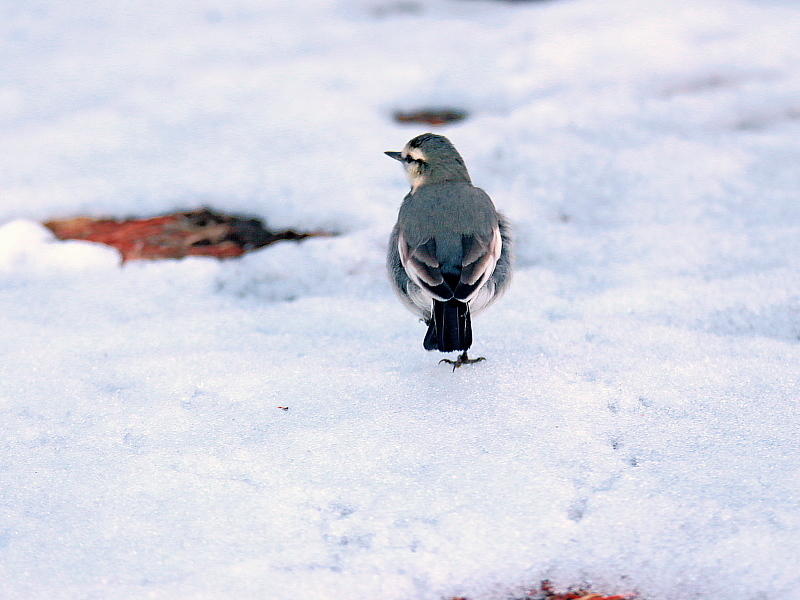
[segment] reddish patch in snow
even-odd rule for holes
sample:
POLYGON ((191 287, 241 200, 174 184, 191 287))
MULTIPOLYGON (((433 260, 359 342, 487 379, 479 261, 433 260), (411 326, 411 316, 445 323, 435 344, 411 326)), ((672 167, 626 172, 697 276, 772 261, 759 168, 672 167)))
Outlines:
POLYGON ((299 233, 291 230, 276 232, 267 230, 260 220, 217 213, 207 209, 183 212, 149 218, 120 220, 105 218, 80 217, 51 221, 44 223, 60 240, 75 239, 104 243, 117 249, 121 253, 123 262, 140 259, 173 259, 188 256, 210 256, 222 259, 239 256, 249 251, 283 240, 299 240, 312 236, 333 235, 325 232, 299 233))
POLYGON ((425 124, 435 126, 440 126, 459 121, 466 117, 466 113, 456 109, 423 109, 416 111, 412 111, 406 112, 397 110, 394 114, 395 121, 400 123, 425 124))

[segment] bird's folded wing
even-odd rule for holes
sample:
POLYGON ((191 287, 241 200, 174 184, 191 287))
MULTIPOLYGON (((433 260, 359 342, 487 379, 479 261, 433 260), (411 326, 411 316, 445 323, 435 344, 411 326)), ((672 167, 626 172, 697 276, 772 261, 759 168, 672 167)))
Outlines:
POLYGON ((453 291, 445 282, 440 268, 441 266, 436 256, 436 243, 434 239, 430 239, 423 245, 412 247, 406 241, 405 236, 401 233, 398 237, 398 248, 403 266, 410 279, 437 299, 445 301, 453 297, 453 291))
POLYGON ((487 236, 471 235, 462 235, 462 259, 460 279, 453 289, 454 282, 446 282, 441 269, 441 265, 436 256, 436 242, 433 238, 419 246, 413 247, 408 244, 402 233, 398 236, 398 248, 402 263, 410 279, 438 300, 445 301, 456 298, 467 303, 485 283, 492 274, 502 251, 502 240, 499 227, 495 227, 491 235, 487 236))
POLYGON ((454 296, 460 300, 467 301, 471 300, 475 294, 485 283, 492 274, 500 257, 502 249, 502 239, 499 227, 495 227, 491 236, 466 235, 462 237, 463 251, 462 270, 459 284, 454 291, 454 296))

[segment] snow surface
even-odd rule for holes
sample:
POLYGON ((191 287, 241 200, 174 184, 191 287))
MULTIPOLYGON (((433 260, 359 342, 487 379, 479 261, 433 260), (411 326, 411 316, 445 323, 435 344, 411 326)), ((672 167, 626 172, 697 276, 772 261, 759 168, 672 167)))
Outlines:
POLYGON ((800 3, 776 0, 558 0, 526 3, 471 0, 158 0, 7 0, 0 5, 0 332, 0 599, 435 600, 461 595, 477 600, 505 599, 548 577, 558 588, 583 583, 605 593, 637 591, 646 600, 797 600, 800 590, 800 3), (429 128, 394 124, 391 112, 431 106, 465 108, 471 118, 441 130, 461 149, 476 184, 486 189, 516 227, 518 268, 509 294, 475 320, 475 353, 489 360, 454 372, 421 348, 425 328, 392 296, 384 270, 385 243, 407 185, 400 166, 382 155, 429 128), (40 221, 79 215, 142 216, 204 206, 262 217, 275 227, 336 230, 341 236, 277 244, 235 260, 201 259, 120 264, 115 250, 91 243, 56 241, 40 221))

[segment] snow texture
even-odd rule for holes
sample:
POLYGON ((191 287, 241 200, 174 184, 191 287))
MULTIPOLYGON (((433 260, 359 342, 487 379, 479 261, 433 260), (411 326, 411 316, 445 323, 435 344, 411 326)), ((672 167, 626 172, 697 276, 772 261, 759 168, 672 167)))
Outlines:
POLYGON ((606 593, 637 591, 646 600, 798 600, 800 587, 800 4, 786 0, 556 0, 532 3, 467 0, 81 0, 7 0, 0 5, 0 449, 0 598, 31 600, 379 600, 505 599, 549 577, 557 588, 580 583, 606 593), (471 117, 442 129, 464 156, 475 184, 485 188, 516 228, 517 267, 509 294, 476 319, 473 353, 489 360, 453 371, 421 347, 425 329, 391 293, 384 267, 386 241, 407 185, 400 166, 383 155, 430 127, 395 124, 391 113, 433 106, 464 108, 471 117), (277 244, 234 260, 195 259, 121 264, 115 250, 87 242, 57 241, 39 222, 78 215, 138 217, 201 206, 261 217, 274 227, 334 230, 341 236, 277 244))

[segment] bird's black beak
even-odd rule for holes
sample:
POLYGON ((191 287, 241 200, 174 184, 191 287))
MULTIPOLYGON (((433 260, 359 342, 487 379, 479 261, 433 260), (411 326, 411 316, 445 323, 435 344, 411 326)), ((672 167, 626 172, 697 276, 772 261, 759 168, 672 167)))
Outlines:
POLYGON ((399 161, 403 161, 403 158, 401 152, 390 151, 386 151, 385 154, 390 157, 394 159, 399 161))

